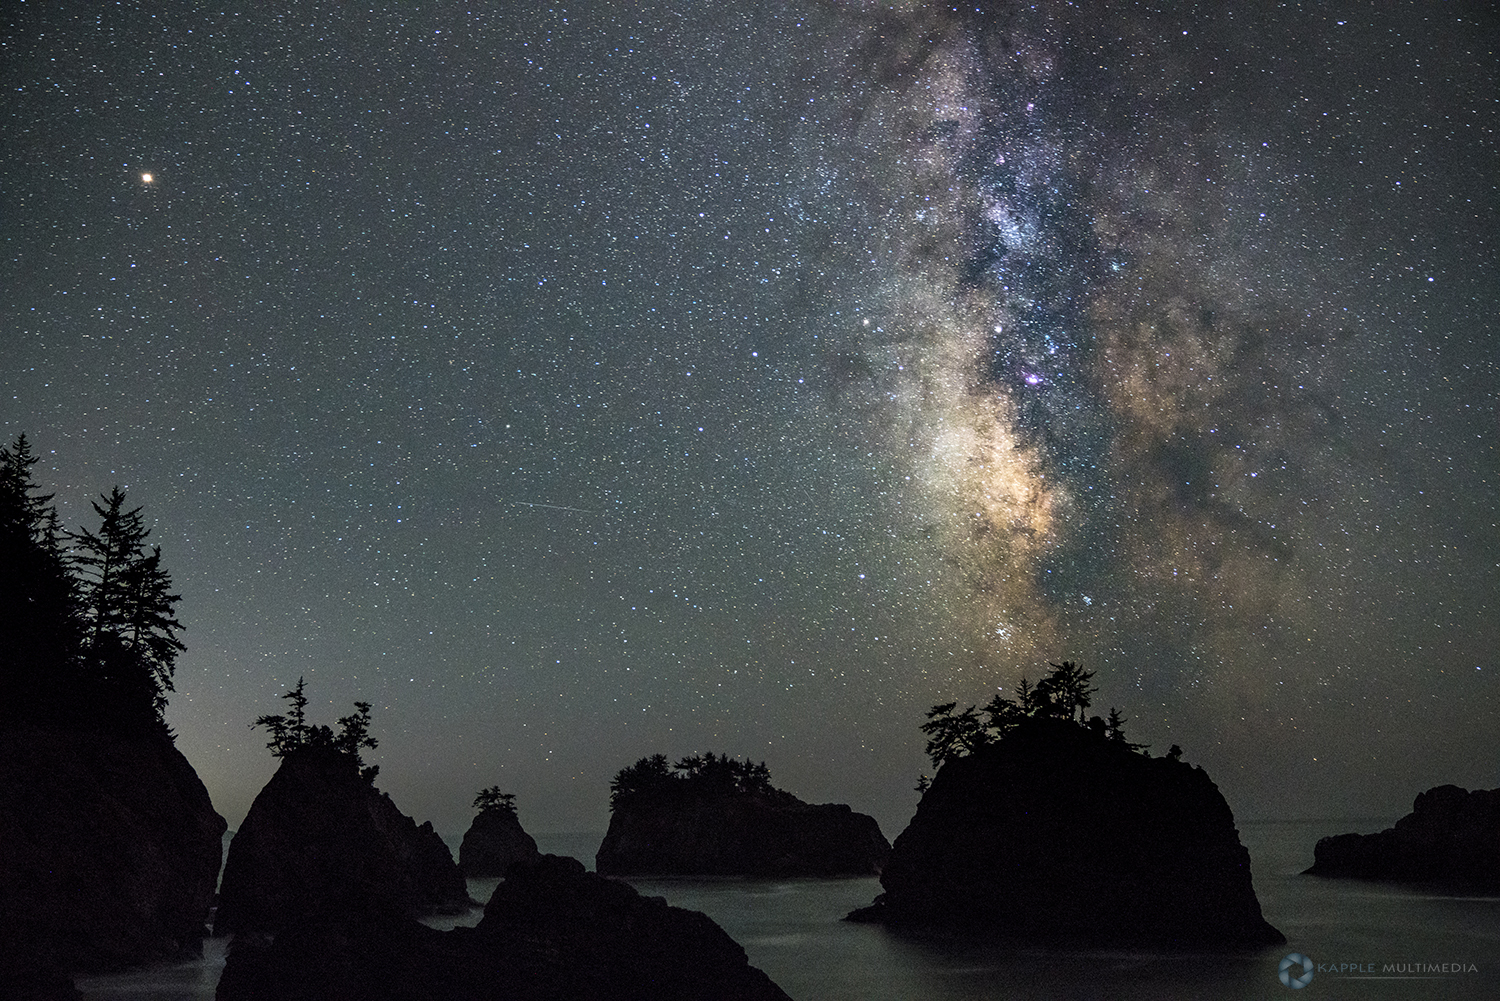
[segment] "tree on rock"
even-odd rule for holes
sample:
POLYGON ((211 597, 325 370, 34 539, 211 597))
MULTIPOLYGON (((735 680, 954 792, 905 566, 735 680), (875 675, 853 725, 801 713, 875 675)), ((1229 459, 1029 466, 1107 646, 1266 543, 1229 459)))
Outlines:
MULTIPOLYGON (((1108 723, 1099 717, 1086 718, 1085 714, 1097 689, 1090 683, 1096 674, 1069 660, 1059 664, 1048 664, 1051 669, 1034 687, 1024 676, 1017 688, 1016 699, 1007 698, 997 693, 981 709, 974 706, 956 712, 957 702, 936 705, 926 713, 927 719, 920 727, 928 739, 925 750, 935 767, 955 758, 966 756, 998 741, 1027 719, 1047 717, 1065 720, 1113 740, 1124 742, 1121 716, 1112 709, 1108 723)), ((1145 745, 1125 743, 1133 750, 1143 750, 1145 745)))
POLYGON ((1079 722, 1084 722, 1084 711, 1091 705, 1091 697, 1098 689, 1089 685, 1096 672, 1084 671, 1077 663, 1065 661, 1060 664, 1048 664, 1053 669, 1037 684, 1035 692, 1037 698, 1044 708, 1042 714, 1053 715, 1079 722))
POLYGON ((501 793, 499 786, 492 786, 480 791, 473 803, 473 807, 481 813, 492 810, 496 810, 514 815, 516 811, 515 803, 516 795, 511 793, 501 793))
POLYGON ((610 785, 612 811, 631 798, 656 794, 668 788, 673 779, 671 768, 665 755, 660 753, 640 759, 632 765, 622 768, 613 778, 610 785))
POLYGON ((309 725, 306 719, 307 698, 304 693, 305 680, 300 677, 296 686, 280 696, 291 702, 292 709, 285 715, 262 715, 251 724, 252 728, 265 727, 272 736, 267 745, 274 757, 283 758, 305 748, 324 749, 344 754, 353 759, 365 779, 373 783, 380 766, 365 766, 360 750, 378 748, 378 739, 369 734, 371 703, 355 701, 356 712, 337 721, 340 730, 336 733, 326 725, 309 725))
POLYGON ((41 495, 30 474, 37 461, 24 434, 10 447, 0 447, 0 569, 0 667, 0 683, 7 695, 0 703, 0 718, 21 718, 51 723, 78 711, 81 632, 76 584, 63 547, 66 533, 60 529, 51 495, 41 495))
POLYGON ((534 839, 524 831, 517 815, 514 794, 501 792, 499 785, 480 790, 472 805, 478 812, 465 833, 459 850, 459 866, 467 876, 504 876, 512 865, 520 861, 534 861, 541 858, 534 839))
POLYGON ((611 811, 617 810, 623 803, 635 798, 680 800, 755 794, 769 795, 775 793, 766 762, 741 761, 710 751, 700 755, 690 755, 670 766, 665 755, 657 754, 639 759, 636 763, 620 770, 611 781, 611 811))
POLYGON ((934 765, 938 766, 953 757, 971 753, 991 740, 973 705, 955 715, 956 703, 951 702, 933 707, 927 714, 927 722, 921 726, 921 731, 929 736, 926 751, 934 765))
POLYGON ((165 693, 171 690, 176 658, 185 648, 176 635, 182 628, 173 611, 181 596, 171 593, 171 577, 161 566, 160 547, 145 545, 150 532, 145 526, 138 507, 126 509, 124 492, 117 487, 92 506, 102 522, 96 533, 85 528, 69 536, 76 547, 70 561, 78 568, 86 672, 93 674, 104 696, 115 701, 118 712, 137 722, 154 722, 164 726, 165 693))
POLYGON ((610 827, 595 857, 596 871, 607 874, 744 875, 848 875, 877 873, 891 849, 874 819, 840 804, 811 805, 772 785, 768 765, 709 751, 680 758, 674 766, 662 753, 645 757, 620 770, 611 782, 610 827))

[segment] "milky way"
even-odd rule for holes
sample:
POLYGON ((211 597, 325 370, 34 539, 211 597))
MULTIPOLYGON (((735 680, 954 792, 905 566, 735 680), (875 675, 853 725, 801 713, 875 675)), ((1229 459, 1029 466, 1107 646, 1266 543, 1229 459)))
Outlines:
POLYGON ((539 830, 602 827, 610 774, 644 754, 715 750, 766 758, 778 783, 809 799, 849 801, 897 832, 915 803, 923 710, 940 701, 980 702, 1066 656, 1098 672, 1100 710, 1119 705, 1134 740, 1186 749, 1249 815, 1400 811, 1418 787, 1484 783, 1500 721, 1496 492, 1495 74, 1480 32, 1460 12, 1198 11, 1110 4, 676 3, 211 11, 183 3, 150 17, 121 5, 96 16, 29 4, 5 35, 0 432, 29 434, 68 525, 85 520, 89 496, 118 482, 144 507, 181 593, 186 645, 168 718, 233 823, 274 766, 249 724, 301 676, 327 721, 372 700, 382 782, 408 811, 460 829, 475 790, 500 783, 539 830))
MULTIPOLYGON (((849 95, 814 127, 821 137, 847 129, 849 186, 861 199, 859 276, 848 310, 868 314, 849 333, 870 438, 903 460, 902 504, 919 546, 940 552, 943 600, 982 675, 1003 686, 1060 650, 1103 665, 1153 706, 1197 705, 1215 719, 1194 737, 1224 745, 1231 760, 1298 724, 1318 690, 1394 653, 1341 626, 1355 617, 1398 623, 1412 615, 1402 589, 1373 596, 1360 582, 1378 555, 1368 548, 1370 494, 1386 479, 1383 449, 1346 416, 1360 404, 1345 380, 1366 377, 1374 357, 1401 349, 1375 315, 1389 309, 1341 255, 1300 243, 1288 225, 1316 207, 1300 188, 1311 183, 1262 118, 1222 115, 1199 72, 1244 73, 1228 59, 1204 58, 1196 38, 1127 16, 1078 14, 1069 6, 961 13, 938 6, 870 14, 857 41, 849 95)), ((1338 220, 1329 219, 1324 241, 1354 240, 1338 220)), ((1243 43, 1260 28, 1226 33, 1243 43)))
POLYGON ((949 588, 987 635, 974 643, 1007 667, 1034 662, 1047 651, 1086 644, 1091 654, 1114 652, 1175 602, 1194 605, 1197 623, 1170 613, 1171 635, 1151 647, 1152 662, 1176 684, 1173 659, 1223 641, 1224 633, 1274 617, 1282 590, 1306 589, 1283 579, 1303 501, 1338 490, 1342 459, 1312 475, 1289 468, 1289 457, 1333 436, 1339 417, 1335 402, 1350 305, 1308 276, 1304 290, 1257 294, 1257 261, 1233 243, 1261 221, 1228 219, 1195 175, 1224 168, 1253 190, 1256 172, 1275 169, 1274 157, 1223 152, 1244 136, 1205 134, 1190 105, 1141 92, 1128 64, 1133 38, 1102 39, 1129 24, 1080 25, 1035 14, 953 16, 944 9, 874 19, 854 49, 863 60, 853 110, 854 186, 865 193, 866 267, 858 306, 873 314, 854 328, 863 390, 887 451, 906 456, 912 486, 908 503, 950 565, 949 588))

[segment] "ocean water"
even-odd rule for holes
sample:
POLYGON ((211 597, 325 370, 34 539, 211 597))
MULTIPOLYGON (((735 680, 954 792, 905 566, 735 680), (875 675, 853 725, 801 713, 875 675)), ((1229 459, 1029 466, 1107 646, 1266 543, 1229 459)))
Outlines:
MULTIPOLYGON (((840 920, 850 909, 869 903, 880 890, 875 878, 766 880, 686 879, 632 881, 640 891, 708 914, 747 950, 748 957, 797 1001, 972 1001, 979 999, 1266 999, 1456 998, 1490 1001, 1500 997, 1500 897, 1452 896, 1373 883, 1302 876, 1319 837, 1351 830, 1370 831, 1389 826, 1390 820, 1241 823, 1241 838, 1251 854, 1256 891, 1266 918, 1287 936, 1287 945, 1243 954, 1166 954, 1126 950, 1070 950, 986 946, 949 938, 905 936, 840 920), (1277 974, 1282 957, 1295 952, 1314 962, 1313 980, 1300 990, 1284 986, 1277 974)), ((211 999, 224 961, 224 941, 209 939, 203 959, 79 981, 79 988, 88 999, 132 998, 147 1001, 201 1001, 211 999)), ((589 868, 603 833, 537 835, 542 851, 579 857, 589 868)), ((429 920, 435 928, 478 922, 479 909, 460 917, 429 920)), ((470 880, 471 896, 486 901, 498 880, 470 880)))

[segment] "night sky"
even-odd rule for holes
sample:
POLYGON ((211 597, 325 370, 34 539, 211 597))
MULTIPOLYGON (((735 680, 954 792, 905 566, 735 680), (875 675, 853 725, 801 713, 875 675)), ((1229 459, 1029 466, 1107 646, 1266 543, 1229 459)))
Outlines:
POLYGON ((1245 5, 643 2, 335 5, 63 4, 9 3, 0 58, 0 434, 27 432, 67 525, 95 524, 87 502, 118 483, 143 510, 180 593, 185 643, 167 719, 232 827, 276 766, 250 722, 302 675, 319 723, 371 700, 381 785, 405 811, 461 835, 480 787, 500 784, 531 831, 603 830, 611 774, 645 754, 716 750, 767 761, 778 787, 873 814, 893 839, 914 810, 927 707, 979 702, 1066 657, 1098 672, 1095 709, 1121 708, 1129 737, 1204 765, 1240 818, 1397 816, 1429 785, 1500 786, 1500 303, 1496 23, 1487 3, 1245 5))

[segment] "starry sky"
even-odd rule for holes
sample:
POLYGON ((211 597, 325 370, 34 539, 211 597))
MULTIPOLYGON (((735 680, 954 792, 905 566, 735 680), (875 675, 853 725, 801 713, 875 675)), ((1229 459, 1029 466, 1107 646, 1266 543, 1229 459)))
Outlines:
POLYGON ((893 839, 915 808, 923 711, 939 701, 979 702, 1066 657, 1097 671, 1096 709, 1121 708, 1131 737, 1205 766, 1240 818, 1398 816, 1431 784, 1495 787, 1500 715, 1500 328, 1496 22, 1486 3, 1130 4, 792 0, 348 5, 49 4, 9 4, 0 51, 0 434, 27 432, 67 525, 92 524, 88 501, 117 483, 141 506, 180 593, 185 643, 168 718, 223 815, 235 826, 276 764, 249 723, 305 676, 314 721, 329 722, 371 700, 381 785, 406 812, 459 836, 477 789, 500 784, 531 831, 603 830, 610 775, 639 756, 717 750, 767 761, 779 787, 874 814, 893 839))

